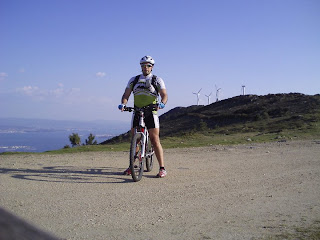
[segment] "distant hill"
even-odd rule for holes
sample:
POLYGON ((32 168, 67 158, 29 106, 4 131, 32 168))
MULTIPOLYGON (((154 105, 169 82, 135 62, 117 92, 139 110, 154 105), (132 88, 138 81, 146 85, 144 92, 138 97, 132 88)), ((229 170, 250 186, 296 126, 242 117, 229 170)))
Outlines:
MULTIPOLYGON (((248 95, 238 96, 220 101, 204 106, 177 107, 160 116, 161 128, 161 138, 169 137, 182 136, 188 134, 211 131, 217 134, 230 134, 242 132, 259 132, 263 133, 278 132, 288 129, 314 129, 319 132, 320 116, 320 94, 314 96, 297 93, 290 93, 288 94, 272 94, 260 96, 254 95, 248 95)), ((129 141, 129 134, 125 133, 104 142, 101 144, 115 143, 123 141, 129 141)))

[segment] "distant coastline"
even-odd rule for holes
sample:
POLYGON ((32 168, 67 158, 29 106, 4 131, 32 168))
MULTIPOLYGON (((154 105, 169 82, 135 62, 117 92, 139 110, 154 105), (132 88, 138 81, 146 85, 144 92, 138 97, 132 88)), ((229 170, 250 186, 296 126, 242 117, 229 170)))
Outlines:
POLYGON ((111 121, 88 122, 72 121, 64 121, 35 119, 26 119, 0 118, 0 152, 41 152, 60 149, 66 145, 70 145, 70 142, 68 138, 71 133, 78 133, 81 138, 83 144, 91 132, 95 136, 98 143, 99 143, 128 130, 129 124, 127 123, 111 121))

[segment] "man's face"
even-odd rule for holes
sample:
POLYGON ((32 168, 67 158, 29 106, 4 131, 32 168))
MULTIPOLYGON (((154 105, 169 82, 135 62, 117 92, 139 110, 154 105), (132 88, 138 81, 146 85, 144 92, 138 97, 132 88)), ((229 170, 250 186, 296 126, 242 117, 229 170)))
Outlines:
POLYGON ((153 67, 152 64, 148 63, 145 63, 141 64, 142 71, 144 76, 146 76, 150 74, 152 70, 153 67))

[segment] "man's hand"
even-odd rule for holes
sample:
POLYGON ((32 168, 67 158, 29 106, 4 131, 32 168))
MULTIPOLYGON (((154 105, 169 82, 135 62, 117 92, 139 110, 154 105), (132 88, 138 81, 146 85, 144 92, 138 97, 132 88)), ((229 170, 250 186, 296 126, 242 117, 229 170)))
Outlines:
POLYGON ((124 104, 120 104, 118 107, 118 109, 122 111, 123 112, 126 105, 124 104))
POLYGON ((163 109, 165 106, 166 105, 162 102, 161 101, 158 105, 159 110, 160 109, 163 109))

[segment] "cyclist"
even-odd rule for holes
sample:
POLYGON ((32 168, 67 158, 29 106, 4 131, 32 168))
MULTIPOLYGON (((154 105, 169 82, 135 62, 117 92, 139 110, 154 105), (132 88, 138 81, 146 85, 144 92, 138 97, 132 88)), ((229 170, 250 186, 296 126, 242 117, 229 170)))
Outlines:
MULTIPOLYGON (((163 109, 167 103, 168 97, 164 82, 160 77, 156 77, 152 74, 152 70, 155 62, 151 56, 144 56, 140 61, 142 73, 139 77, 132 77, 129 81, 122 97, 121 103, 118 107, 122 112, 125 108, 132 91, 134 96, 134 105, 137 107, 142 107, 147 106, 151 104, 157 104, 159 109, 163 109), (162 100, 158 102, 158 92, 159 94, 162 100)), ((167 175, 164 165, 163 149, 160 141, 159 134, 160 130, 159 119, 157 113, 157 111, 153 111, 152 114, 146 114, 145 118, 145 122, 147 127, 149 131, 150 139, 153 145, 156 156, 160 167, 159 172, 156 176, 161 178, 167 175)), ((135 126, 136 127, 139 124, 135 118, 134 119, 134 113, 132 117, 131 131, 133 136, 135 126)), ((124 175, 130 175, 131 173, 130 167, 124 171, 124 175)))

